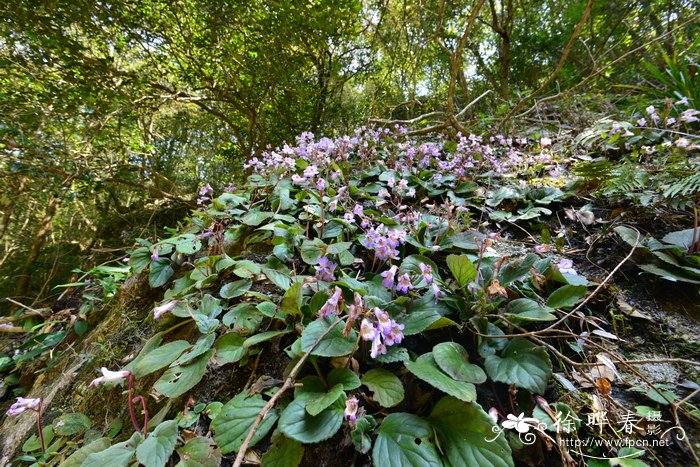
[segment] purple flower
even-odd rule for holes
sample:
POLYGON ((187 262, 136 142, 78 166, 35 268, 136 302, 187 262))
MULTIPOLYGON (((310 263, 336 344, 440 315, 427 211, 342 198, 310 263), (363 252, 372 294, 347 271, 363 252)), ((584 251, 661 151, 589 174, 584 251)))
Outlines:
POLYGON ((437 283, 433 282, 431 285, 431 288, 435 297, 435 303, 438 303, 439 299, 445 295, 445 293, 438 287, 437 283))
POLYGON ((568 259, 561 259, 559 263, 558 262, 557 267, 562 274, 570 274, 577 275, 577 273, 573 268, 573 264, 572 260, 568 259))
POLYGON ((305 182, 306 180, 306 178, 298 175, 297 174, 293 174, 291 178, 293 184, 301 184, 305 182))
POLYGON ((213 189, 210 185, 211 184, 207 183, 201 189, 200 187, 199 194, 201 196, 210 196, 212 195, 214 190, 213 189))
POLYGON ((432 267, 429 265, 420 262, 419 267, 421 271, 421 277, 425 280, 426 284, 430 285, 433 281, 432 271, 432 267))
POLYGON ((349 422, 351 426, 354 426, 357 418, 357 413, 359 406, 359 400, 354 396, 347 399, 346 402, 346 406, 344 412, 344 418, 349 422))
POLYGON ((316 266, 316 278, 323 281, 330 282, 336 280, 334 273, 337 265, 324 256, 318 259, 318 266, 316 266))
POLYGON ((312 178, 313 177, 319 173, 318 169, 316 165, 309 165, 304 171, 303 173, 304 177, 308 178, 312 178))
POLYGON ((359 217, 363 217, 364 215, 364 213, 362 205, 358 204, 356 204, 353 209, 353 213, 359 217))
POLYGON ((384 279, 380 282, 384 287, 390 290, 394 289, 395 275, 398 269, 397 265, 393 265, 390 269, 386 271, 381 273, 381 275, 384 279))
POLYGON ((331 315, 337 315, 339 312, 338 305, 339 307, 339 302, 342 296, 342 292, 340 288, 336 286, 334 293, 319 310, 319 317, 323 318, 327 317, 331 315))
POLYGON ((396 290, 402 293, 406 294, 410 290, 414 288, 412 284, 411 279, 407 273, 405 273, 399 277, 397 287, 396 285, 396 290))
POLYGON ((361 296, 359 293, 355 292, 354 295, 354 303, 348 307, 348 314, 351 320, 357 319, 363 313, 365 306, 361 296))
POLYGON ((345 213, 344 215, 344 219, 346 222, 351 224, 355 222, 354 216, 353 213, 345 213))
POLYGON ((169 302, 154 308, 154 320, 159 319, 164 313, 172 311, 175 307, 180 301, 178 300, 173 300, 169 302))
POLYGON ((233 183, 229 183, 225 189, 224 188, 224 192, 229 193, 231 193, 235 191, 235 187, 234 187, 233 183))
POLYGON ((381 354, 386 354, 387 350, 385 345, 381 341, 381 335, 377 334, 372 342, 370 353, 370 357, 375 358, 381 354))
POLYGON ((362 339, 366 341, 373 340, 378 333, 376 328, 374 324, 370 322, 367 318, 364 318, 361 323, 360 328, 360 335, 362 339))
POLYGON ((321 191, 325 189, 326 185, 326 183, 325 179, 321 178, 318 178, 316 184, 316 186, 317 190, 321 191))
POLYGON ((159 255, 158 248, 156 245, 153 250, 151 256, 152 261, 156 261, 159 259, 159 255))
POLYGON ((37 411, 38 407, 41 402, 41 398, 29 398, 17 397, 15 403, 11 405, 7 412, 7 416, 12 416, 20 414, 27 410, 32 410, 37 411))
POLYGON ((88 387, 92 387, 107 382, 119 382, 131 376, 131 372, 127 370, 115 371, 111 371, 104 367, 100 369, 103 375, 95 379, 90 383, 88 387))

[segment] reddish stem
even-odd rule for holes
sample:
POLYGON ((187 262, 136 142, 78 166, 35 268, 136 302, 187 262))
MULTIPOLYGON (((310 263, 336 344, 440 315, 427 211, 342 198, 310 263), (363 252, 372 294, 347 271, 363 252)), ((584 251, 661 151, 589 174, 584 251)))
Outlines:
POLYGON ((43 401, 44 400, 40 398, 38 408, 39 409, 35 410, 37 414, 37 420, 38 436, 40 441, 42 452, 46 452, 45 444, 43 434, 41 420, 41 416, 43 401))
POLYGON ((141 432, 141 429, 136 418, 136 417, 133 405, 134 400, 132 399, 133 387, 134 381, 133 374, 129 374, 128 400, 128 408, 132 424, 135 430, 136 431, 141 432))
POLYGON ((147 405, 146 399, 142 396, 138 396, 133 399, 133 402, 137 402, 140 401, 141 403, 142 409, 144 416, 144 427, 142 432, 141 433, 145 436, 147 436, 148 430, 148 421, 149 421, 147 405))

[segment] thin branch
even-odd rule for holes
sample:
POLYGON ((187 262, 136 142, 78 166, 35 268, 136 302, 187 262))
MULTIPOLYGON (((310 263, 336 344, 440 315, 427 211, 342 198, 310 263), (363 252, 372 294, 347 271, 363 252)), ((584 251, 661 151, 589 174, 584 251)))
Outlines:
POLYGON ((246 437, 241 445, 234 463, 232 467, 240 467, 243 461, 249 445, 259 426, 265 417, 285 392, 294 386, 294 379, 297 375, 313 351, 318 345, 338 324, 344 321, 348 317, 344 317, 335 321, 316 340, 313 344, 294 366, 282 387, 273 395, 257 416, 248 432, 246 437))

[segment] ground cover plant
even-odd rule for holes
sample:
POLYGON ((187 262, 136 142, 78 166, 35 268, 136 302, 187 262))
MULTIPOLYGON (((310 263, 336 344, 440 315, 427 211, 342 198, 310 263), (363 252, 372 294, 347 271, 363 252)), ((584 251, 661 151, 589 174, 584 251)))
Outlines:
MULTIPOLYGON (((96 269, 85 276, 100 279, 67 286, 93 289, 81 292, 86 308, 104 300, 114 306, 134 307, 124 325, 141 328, 140 340, 118 359, 108 335, 100 338, 101 352, 77 360, 89 368, 72 387, 90 410, 58 412, 40 404, 47 394, 18 399, 12 417, 28 410, 51 420, 25 441, 14 462, 39 465, 188 465, 255 464, 286 466, 321 462, 325 465, 509 465, 537 463, 639 466, 657 462, 697 462, 692 438, 700 413, 693 403, 697 362, 679 357, 662 359, 683 367, 687 385, 652 383, 638 366, 655 362, 625 357, 622 322, 648 319, 616 291, 610 280, 623 268, 640 280, 687 284, 696 300, 700 273, 698 222, 699 166, 696 110, 685 101, 669 101, 627 121, 601 120, 574 138, 537 133, 511 137, 499 135, 413 136, 403 127, 364 128, 334 139, 303 133, 293 142, 247 160, 248 181, 215 189, 207 183, 199 189, 196 210, 162 235, 139 240, 119 267, 96 269), (627 222, 633 213, 620 205, 634 205, 636 219, 652 220, 662 208, 673 207, 674 225, 691 226, 654 238, 627 222), (592 269, 583 252, 600 242, 615 246, 617 254, 592 269), (125 302, 115 304, 114 283, 141 287, 125 302), (100 400, 116 401, 117 412, 99 410, 100 400), (653 439, 663 441, 670 449, 648 447, 653 439), (619 393, 632 385, 637 399, 619 393)), ((67 335, 85 333, 90 319, 86 309, 83 322, 38 323, 15 352, 0 356, 9 384, 23 383, 17 377, 23 367, 50 355, 67 335)), ((54 361, 46 371, 68 372, 54 361)))

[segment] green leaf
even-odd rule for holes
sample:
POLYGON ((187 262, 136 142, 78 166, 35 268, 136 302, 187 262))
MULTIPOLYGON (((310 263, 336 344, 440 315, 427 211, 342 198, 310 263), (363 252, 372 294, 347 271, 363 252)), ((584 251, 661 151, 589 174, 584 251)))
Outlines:
POLYGON ((388 348, 387 353, 382 355, 378 355, 375 360, 381 363, 391 363, 405 361, 409 360, 409 355, 408 350, 402 347, 392 346, 388 348))
POLYGON ((172 398, 178 397, 199 383, 206 372, 209 359, 214 354, 215 350, 210 350, 189 365, 172 367, 168 369, 155 384, 154 389, 159 393, 172 398))
POLYGON ((291 279, 288 273, 280 271, 275 269, 267 268, 263 268, 263 272, 268 279, 274 284, 281 289, 285 291, 291 286, 291 279))
POLYGON ((103 451, 110 447, 111 441, 109 437, 104 437, 92 441, 76 451, 61 463, 61 467, 81 467, 89 455, 103 451))
POLYGON ((586 295, 587 287, 583 286, 565 285, 554 291, 549 297, 547 301, 547 306, 551 308, 557 308, 570 307, 576 305, 586 295))
POLYGON ((238 297, 242 295, 250 289, 252 285, 252 281, 249 279, 242 279, 224 285, 220 290, 219 294, 222 298, 227 299, 238 297))
POLYGON ((470 383, 480 384, 485 382, 487 377, 484 371, 478 366, 468 362, 468 353, 461 345, 453 342, 445 342, 435 346, 432 353, 436 363, 445 373, 453 378, 453 379, 470 383))
POLYGON ((410 361, 403 362, 407 369, 416 376, 442 391, 466 402, 472 401, 476 399, 476 389, 473 384, 462 381, 458 381, 443 372, 436 363, 432 352, 421 355, 414 362, 410 361))
POLYGON ((149 274, 149 283, 150 287, 155 288, 160 287, 167 283, 170 278, 174 273, 170 260, 166 258, 160 258, 157 260, 151 262, 149 274))
POLYGON ((146 354, 133 368, 133 374, 137 379, 161 369, 169 365, 177 359, 186 350, 192 347, 187 341, 179 340, 164 345, 153 350, 146 354))
POLYGON ((136 451, 137 459, 141 464, 150 467, 164 467, 172 454, 177 443, 178 431, 177 420, 169 420, 163 422, 158 425, 138 447, 136 451))
POLYGON ((82 465, 87 466, 92 466, 97 465, 101 467, 127 467, 130 463, 133 456, 136 450, 137 445, 143 441, 143 437, 140 432, 135 432, 130 439, 124 442, 116 444, 102 451, 88 455, 82 465))
POLYGON ((305 408, 307 401, 302 399, 296 399, 287 406, 280 416, 278 428, 285 436, 305 444, 310 444, 319 442, 330 438, 338 431, 342 424, 344 407, 344 403, 340 400, 338 400, 328 408, 316 416, 310 415, 305 408))
POLYGON ((241 218, 241 222, 246 225, 253 226, 258 226, 264 221, 272 217, 275 214, 272 212, 250 211, 252 212, 249 212, 241 218))
POLYGON ((131 253, 128 264, 132 267, 137 274, 141 272, 150 264, 151 260, 151 252, 149 248, 145 247, 141 247, 136 249, 131 253))
MULTIPOLYGON (((430 259, 421 255, 410 255, 403 260, 400 266, 400 274, 407 273, 413 278, 420 278, 422 273, 420 268, 420 264, 426 264, 432 268, 432 273, 434 278, 438 279, 440 278, 438 266, 430 259)), ((424 285, 428 285, 421 279, 416 282, 415 280, 413 284, 417 286, 424 285)))
POLYGON ((403 467, 407 466, 436 467, 443 466, 437 451, 431 441, 432 429, 426 421, 415 415, 406 413, 395 413, 386 417, 377 431, 378 435, 372 453, 372 459, 375 466, 388 467, 403 467))
POLYGON ((220 365, 231 363, 234 363, 242 359, 248 350, 243 347, 243 342, 247 339, 243 335, 233 332, 220 337, 216 344, 216 358, 220 365))
POLYGON ((507 307, 507 316, 515 318, 525 321, 552 321, 557 319, 553 309, 546 306, 541 305, 535 301, 527 298, 520 298, 510 302, 507 307))
POLYGON ((529 253, 522 258, 509 261, 507 265, 501 269, 499 276, 499 281, 502 285, 506 285, 527 275, 534 264, 538 260, 538 256, 532 253, 529 253))
POLYGON ((376 368, 369 371, 362 377, 361 382, 369 388, 373 393, 373 399, 379 403, 383 407, 388 408, 396 405, 404 399, 404 389, 402 384, 398 377, 392 372, 380 368, 376 368))
POLYGON ((352 330, 346 339, 343 335, 343 326, 334 324, 338 322, 330 323, 325 319, 317 319, 308 325, 304 330, 301 337, 302 351, 307 352, 321 335, 332 325, 334 326, 331 332, 324 337, 319 344, 310 354, 325 357, 334 357, 348 355, 354 350, 357 337, 356 331, 352 330))
POLYGON ((348 250, 351 246, 353 242, 337 242, 327 246, 326 254, 331 255, 337 255, 348 250))
POLYGON ((244 278, 250 278, 261 273, 261 266, 253 261, 247 260, 240 260, 235 263, 235 267, 233 272, 236 276, 244 278))
POLYGON ((319 397, 307 401, 306 405, 306 409, 309 414, 313 416, 319 415, 324 410, 339 399, 344 393, 343 386, 340 384, 336 384, 330 388, 328 392, 324 393, 319 397))
POLYGON ((242 346, 247 349, 255 345, 272 339, 279 336, 289 333, 291 331, 285 330, 280 331, 269 331, 256 334, 246 339, 242 346))
POLYGON ((209 334, 201 336, 190 350, 182 354, 178 359, 171 363, 171 367, 187 364, 191 361, 207 352, 207 351, 213 347, 216 336, 213 332, 209 334))
POLYGON ((315 265, 318 263, 318 259, 323 256, 326 249, 326 244, 320 239, 317 238, 313 240, 305 239, 300 248, 301 257, 304 262, 310 265, 315 265))
POLYGON ((183 446, 176 450, 181 459, 175 467, 219 467, 222 459, 222 453, 216 446, 215 442, 211 438, 205 437, 197 437, 190 440, 183 446))
POLYGON ((300 442, 286 437, 280 432, 277 429, 273 434, 271 439, 272 445, 266 453, 262 457, 262 464, 266 467, 297 467, 301 463, 304 452, 304 447, 300 442))
POLYGON ((543 394, 546 388, 547 383, 552 373, 552 367, 546 348, 538 346, 523 338, 514 338, 506 347, 503 352, 503 357, 492 355, 487 356, 485 360, 486 373, 495 381, 507 384, 513 384, 518 387, 526 389, 533 393, 543 394))
POLYGON ((372 439, 370 435, 377 425, 373 417, 369 416, 364 416, 357 419, 355 426, 351 433, 351 438, 357 451, 363 454, 368 453, 372 446, 372 439))
POLYGON ((284 313, 290 315, 301 315, 301 310, 303 294, 302 282, 295 282, 292 286, 287 289, 280 304, 280 310, 284 313))
POLYGON ((81 413, 70 413, 62 415, 53 421, 54 433, 60 436, 70 436, 86 430, 92 426, 92 421, 85 415, 81 413))
POLYGON ((428 420, 435 430, 440 446, 445 454, 445 467, 477 466, 510 467, 514 466, 510 447, 505 436, 498 436, 495 440, 496 434, 492 430, 495 425, 487 413, 475 402, 465 403, 449 396, 441 399, 434 408, 428 420))
POLYGON ((341 384, 346 392, 360 387, 361 383, 359 378, 352 370, 345 368, 336 368, 331 370, 327 377, 328 386, 333 386, 337 384, 341 384))
MULTIPOLYGON (((237 395, 223 406, 212 422, 211 427, 215 434, 214 438, 221 451, 225 454, 239 450, 257 416, 266 404, 261 395, 257 394, 249 398, 244 392, 237 395)), ((249 447, 253 447, 258 442, 271 430, 278 418, 278 413, 276 409, 272 409, 267 414, 258 428, 250 443, 249 447)))
POLYGON ((477 271, 471 260, 466 255, 449 255, 447 258, 447 265, 455 278, 460 288, 462 288, 477 277, 477 271))

